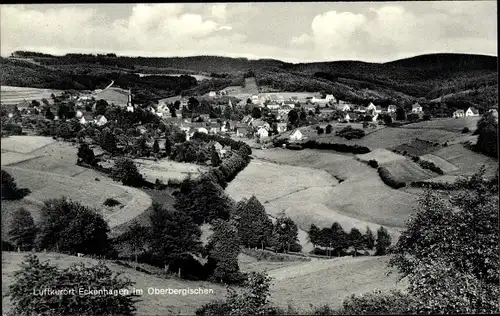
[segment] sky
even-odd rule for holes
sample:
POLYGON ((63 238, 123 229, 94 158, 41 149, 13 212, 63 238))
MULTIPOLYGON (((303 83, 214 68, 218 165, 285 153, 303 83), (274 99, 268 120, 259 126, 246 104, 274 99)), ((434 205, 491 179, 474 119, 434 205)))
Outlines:
POLYGON ((145 56, 160 57, 213 55, 254 59, 269 58, 295 63, 301 62, 345 60, 360 60, 370 62, 383 62, 430 53, 471 53, 497 56, 497 22, 496 1, 404 1, 398 2, 316 2, 246 3, 84 4, 0 5, 0 53, 4 58, 16 50, 29 50, 59 55, 69 53, 115 53, 120 56, 145 56))

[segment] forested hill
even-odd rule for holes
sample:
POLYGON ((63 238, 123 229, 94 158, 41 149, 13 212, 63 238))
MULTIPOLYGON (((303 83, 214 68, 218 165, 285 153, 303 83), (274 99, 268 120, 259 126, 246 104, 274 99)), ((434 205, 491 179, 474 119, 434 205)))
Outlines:
MULTIPOLYGON (((111 54, 92 55, 88 54, 68 54, 64 56, 54 56, 38 53, 22 52, 16 55, 18 60, 2 59, 1 85, 29 86, 65 89, 69 86, 78 89, 101 85, 120 76, 130 78, 124 85, 138 85, 145 88, 150 84, 146 80, 130 77, 134 73, 172 73, 201 74, 211 77, 208 81, 200 82, 184 92, 192 94, 202 94, 214 89, 222 89, 228 86, 243 84, 243 77, 254 76, 261 91, 329 92, 345 100, 357 103, 373 102, 383 105, 391 103, 408 105, 423 97, 428 101, 438 102, 447 101, 448 107, 461 108, 475 106, 481 109, 490 107, 497 102, 498 77, 497 64, 498 57, 492 56, 465 54, 429 54, 383 63, 371 63, 359 61, 343 61, 304 63, 294 64, 272 59, 250 60, 246 58, 235 58, 216 56, 172 57, 159 58, 141 57, 122 57, 111 54)), ((165 97, 186 87, 183 83, 171 83, 159 78, 155 81, 157 90, 163 82, 169 87, 155 92, 156 97, 165 97)))

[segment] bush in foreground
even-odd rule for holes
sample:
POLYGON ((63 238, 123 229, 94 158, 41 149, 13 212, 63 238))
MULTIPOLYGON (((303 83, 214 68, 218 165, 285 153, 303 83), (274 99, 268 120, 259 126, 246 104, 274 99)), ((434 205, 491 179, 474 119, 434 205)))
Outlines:
POLYGON ((13 246, 23 251, 33 249, 34 243, 36 236, 37 232, 37 228, 31 215, 27 210, 21 207, 15 212, 13 216, 13 220, 11 226, 12 227, 9 231, 9 240, 13 246))
POLYGON ((120 278, 119 274, 113 275, 112 271, 102 263, 92 266, 86 266, 82 263, 70 267, 66 269, 59 269, 55 266, 51 266, 48 262, 41 262, 35 255, 28 255, 20 271, 15 272, 15 283, 11 285, 9 295, 13 303, 12 315, 81 315, 85 316, 98 315, 134 315, 136 302, 135 295, 128 293, 113 294, 130 288, 134 284, 128 279, 120 278), (105 289, 114 293, 99 295, 80 295, 79 290, 98 290, 105 289), (43 289, 60 291, 64 294, 45 295, 41 294, 37 295, 34 291, 43 291, 43 289))

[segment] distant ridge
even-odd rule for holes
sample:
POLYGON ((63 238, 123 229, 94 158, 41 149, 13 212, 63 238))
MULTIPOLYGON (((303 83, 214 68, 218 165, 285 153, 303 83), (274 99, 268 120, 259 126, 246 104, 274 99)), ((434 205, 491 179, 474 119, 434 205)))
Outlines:
POLYGON ((468 54, 456 53, 437 53, 435 54, 430 54, 420 55, 413 57, 401 59, 385 63, 383 65, 402 67, 441 67, 462 68, 464 67, 470 70, 474 69, 479 70, 486 69, 493 70, 497 70, 498 57, 489 55, 468 54))

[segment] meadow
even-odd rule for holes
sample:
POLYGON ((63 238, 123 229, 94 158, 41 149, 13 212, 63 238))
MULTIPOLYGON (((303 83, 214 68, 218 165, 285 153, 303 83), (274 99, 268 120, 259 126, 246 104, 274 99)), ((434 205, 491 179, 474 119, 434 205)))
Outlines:
POLYGON ((16 104, 20 103, 24 101, 31 102, 32 100, 36 100, 40 101, 45 98, 51 103, 51 94, 58 95, 62 94, 63 90, 44 89, 10 86, 1 85, 0 88, 0 101, 4 104, 16 104))
POLYGON ((461 118, 435 118, 429 121, 425 121, 404 125, 403 128, 410 129, 438 129, 446 131, 460 133, 465 126, 471 131, 475 130, 480 117, 465 117, 461 118))
POLYGON ((449 172, 450 175, 471 175, 478 171, 483 164, 486 169, 486 176, 493 176, 498 168, 498 160, 476 152, 466 148, 461 144, 456 144, 450 146, 444 147, 432 153, 432 155, 436 156, 445 160, 459 169, 449 172))
POLYGON ((126 106, 128 101, 128 92, 127 90, 116 87, 111 87, 107 89, 97 93, 94 96, 96 100, 105 99, 109 104, 113 103, 117 105, 126 106))
POLYGON ((406 183, 410 183, 414 181, 420 181, 424 180, 438 176, 438 174, 426 169, 421 168, 419 165, 408 158, 402 160, 394 161, 383 164, 383 165, 389 172, 392 178, 396 181, 406 183))
POLYGON ((157 178, 165 183, 167 183, 169 179, 182 180, 191 175, 194 179, 200 174, 207 171, 209 167, 188 163, 182 163, 166 159, 162 159, 156 162, 148 159, 135 159, 135 161, 140 173, 143 174, 148 181, 155 182, 157 178))
POLYGON ((405 157, 383 148, 378 148, 366 154, 360 154, 356 155, 357 159, 363 162, 367 162, 371 160, 375 160, 380 166, 380 164, 384 164, 390 162, 403 160, 406 158, 405 157))

